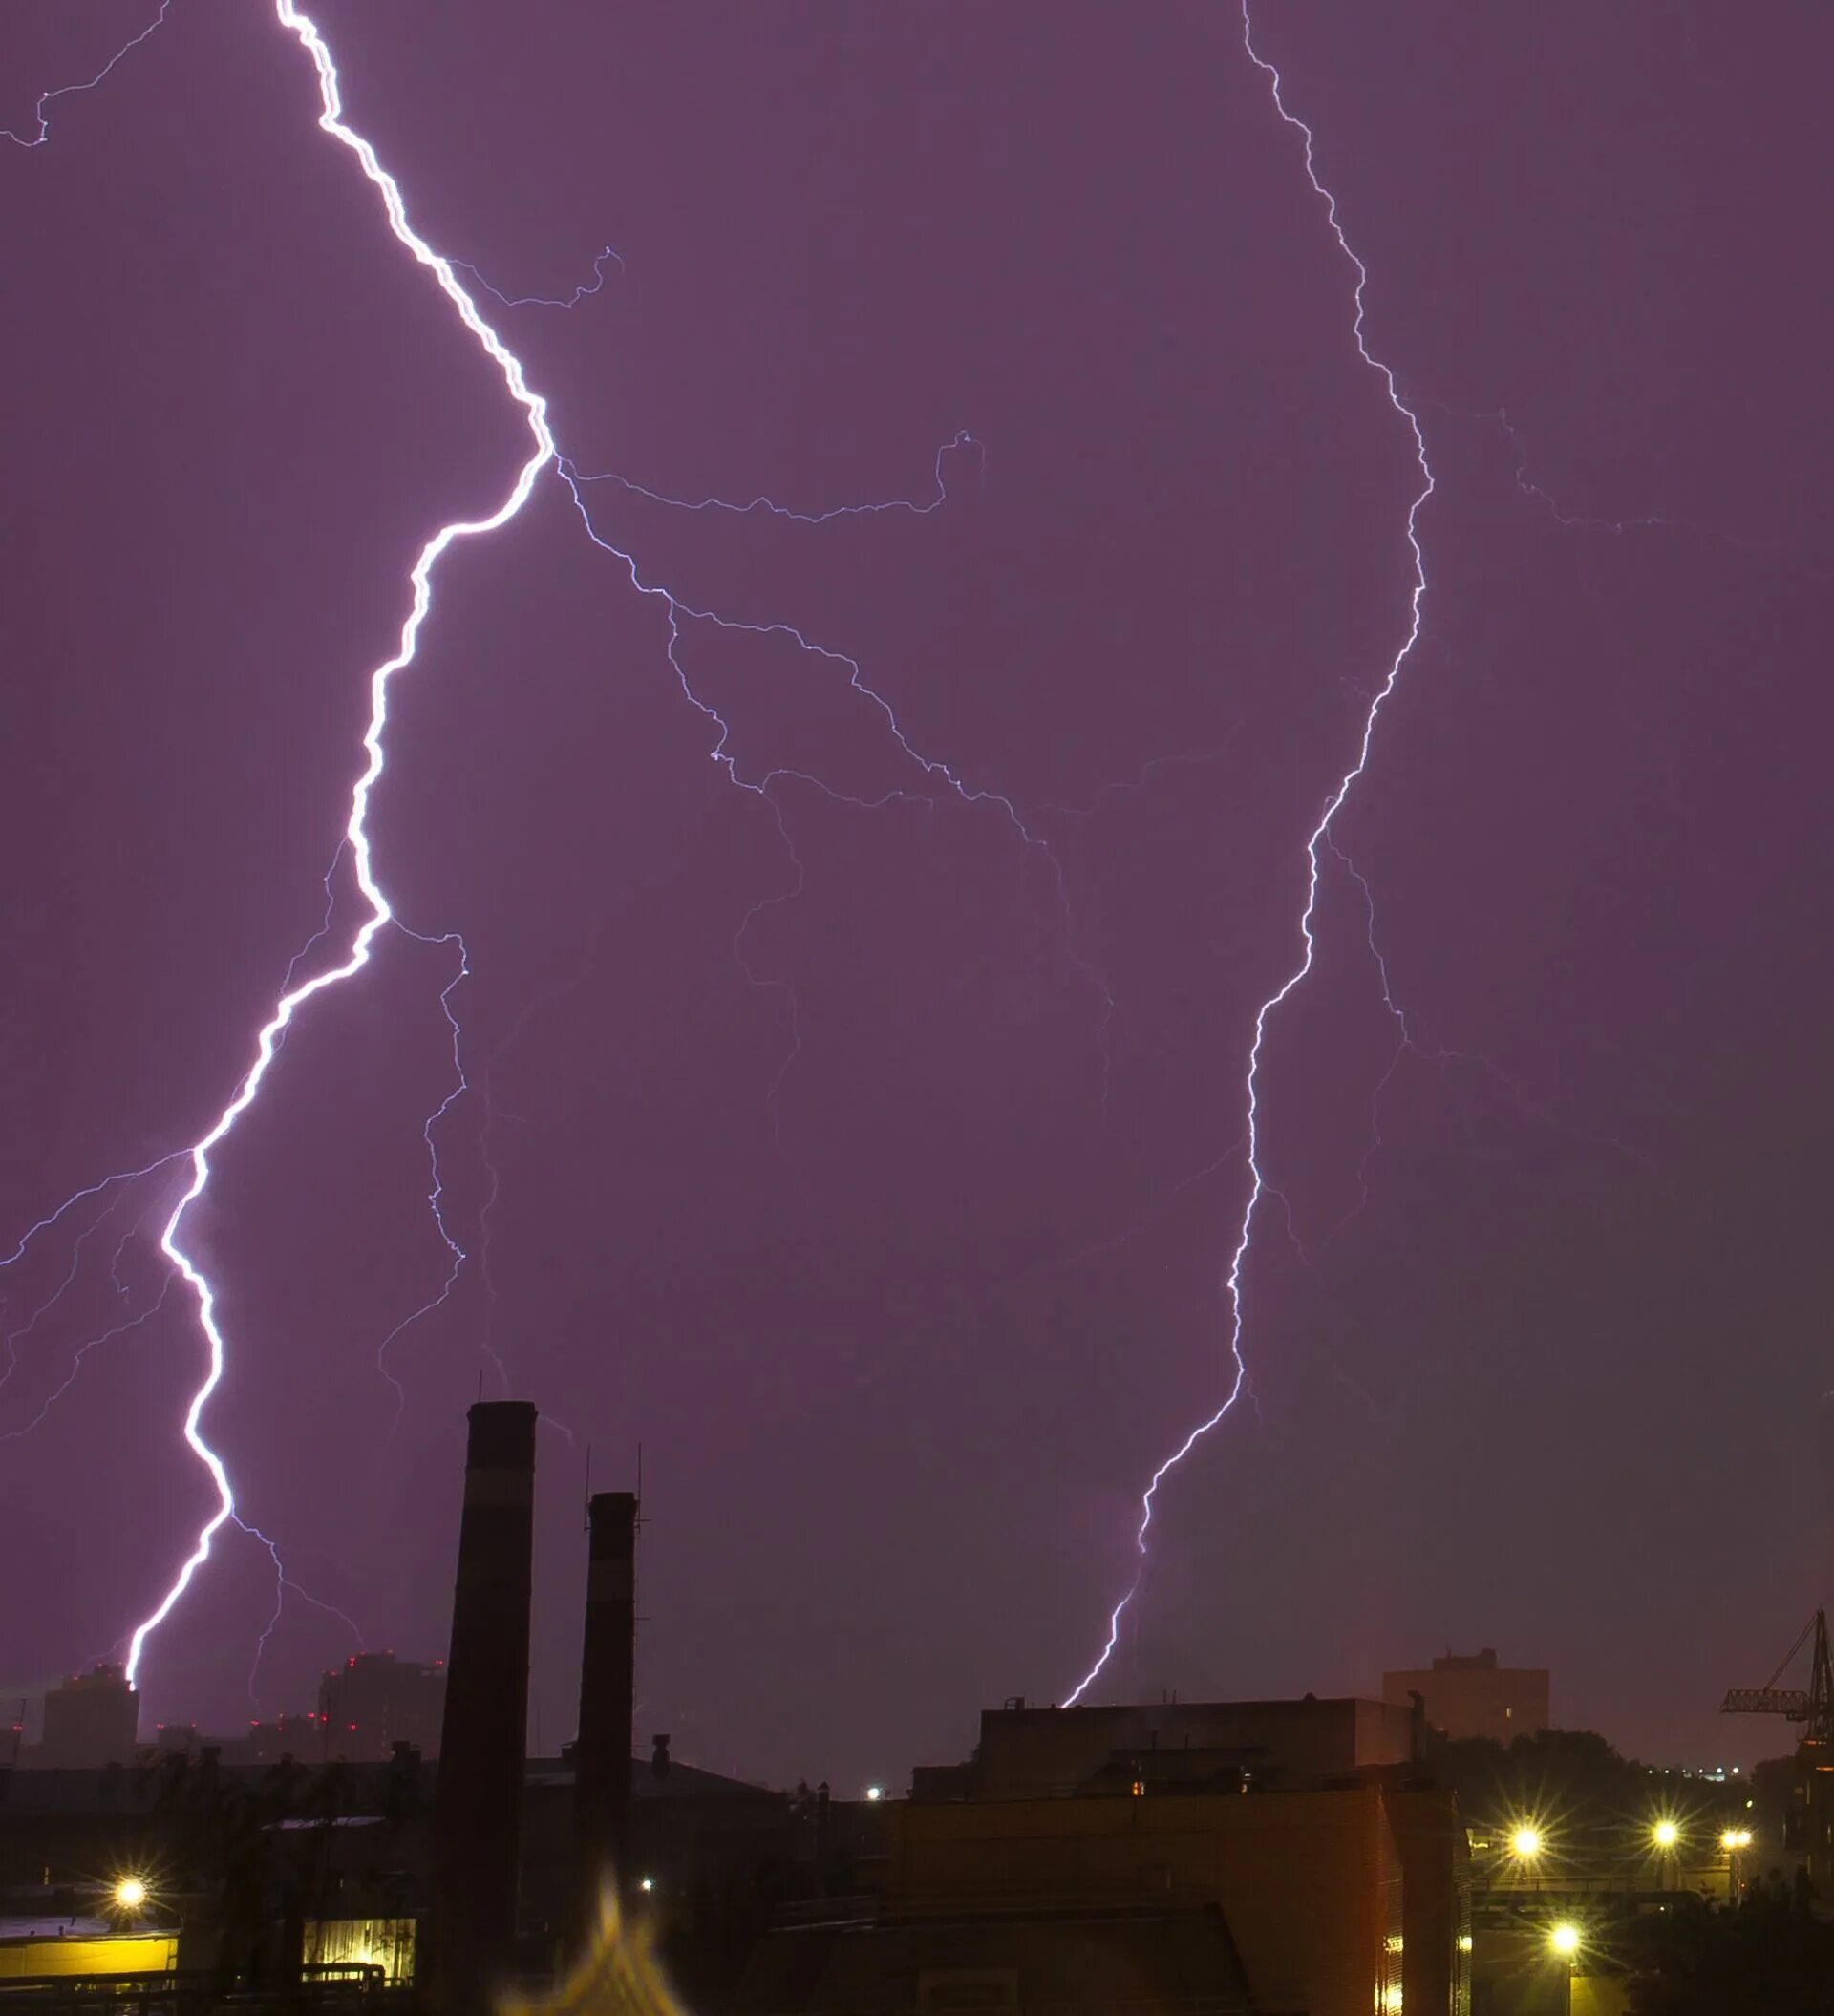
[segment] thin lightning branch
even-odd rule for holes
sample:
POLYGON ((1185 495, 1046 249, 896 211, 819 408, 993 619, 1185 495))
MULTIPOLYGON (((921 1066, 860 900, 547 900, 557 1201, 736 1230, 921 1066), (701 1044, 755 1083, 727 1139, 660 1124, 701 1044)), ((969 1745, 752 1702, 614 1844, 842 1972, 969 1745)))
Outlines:
POLYGON ((1236 1157, 1244 1144, 1241 1138, 1209 1162, 1176 1180, 1146 1212, 1118 1232, 1106 1236, 1037 1269, 1040 1276, 1065 1272, 1118 1250, 1155 1227, 1166 1218, 1180 1198, 1216 1174, 1236 1157))
MULTIPOLYGON (((684 619, 733 634, 784 638, 808 656, 845 669, 848 686, 879 712, 898 748, 925 777, 966 805, 997 807, 1019 838, 1024 858, 1035 854, 1048 865, 1056 891, 1063 956, 1097 994, 1101 1005, 1097 1032, 1103 1064, 1103 1106, 1106 1110, 1108 1067, 1107 1034, 1116 1001, 1104 975, 1077 948, 1066 878, 1057 856, 1013 797, 990 787, 970 785, 947 761, 924 753, 908 737, 893 706, 866 678, 858 659, 816 641, 789 622, 738 620, 690 604, 667 586, 644 579, 633 554, 599 532, 583 493, 584 478, 566 457, 556 460, 590 541, 624 565, 635 592, 662 603, 668 626, 667 659, 685 698, 718 732, 710 753, 735 786, 769 802, 781 833, 784 822, 770 787, 783 778, 800 781, 854 809, 871 811, 916 796, 934 803, 928 794, 891 790, 871 800, 850 796, 805 772, 779 766, 754 779, 740 775, 737 756, 729 750, 733 728, 723 715, 698 693, 679 655, 684 619)), ((756 985, 756 977, 741 957, 741 966, 756 985)), ((753 919, 772 902, 754 905, 753 919)), ((798 517, 774 506, 780 516, 798 517)))
POLYGON ((368 1648, 364 1633, 352 1618, 340 1608, 310 1594, 288 1575, 277 1547, 267 1535, 237 1515, 233 1523, 267 1549, 275 1569, 275 1602, 269 1621, 260 1636, 247 1676, 246 1690, 251 1704, 260 1713, 260 1703, 256 1688, 258 1673, 268 1644, 283 1616, 288 1593, 338 1619, 352 1634, 360 1650, 368 1648))
POLYGON ((1420 401, 1455 418, 1496 425, 1505 434, 1517 456, 1512 478, 1522 494, 1539 503, 1563 529, 1620 534, 1646 529, 1688 531, 1717 540, 1734 548, 1743 547, 1743 541, 1693 520, 1658 515, 1648 515, 1617 520, 1567 513, 1550 492, 1527 476, 1529 453, 1522 438, 1522 430, 1503 407, 1469 409, 1431 398, 1420 401))
POLYGON ((111 1199, 95 1220, 78 1235, 73 1245, 69 1265, 61 1282, 33 1310, 26 1322, 0 1338, 7 1350, 7 1366, 0 1375, 0 1389, 11 1380, 18 1365, 17 1346, 32 1334, 43 1318, 55 1308, 75 1283, 80 1270, 85 1247, 112 1215, 120 1199, 118 1195, 111 1199))
POLYGON ((966 429, 937 449, 934 460, 935 494, 927 500, 902 499, 833 507, 820 512, 801 512, 779 504, 761 495, 743 504, 716 498, 689 500, 652 490, 615 473, 586 475, 574 470, 573 478, 580 484, 608 483, 651 502, 691 513, 719 512, 741 517, 760 512, 790 522, 815 526, 848 518, 880 516, 901 512, 919 517, 929 516, 949 499, 945 464, 949 454, 972 449, 978 456, 982 480, 986 473, 986 446, 966 429))
POLYGON ((1551 494, 1527 477, 1528 454, 1521 439, 1519 431, 1503 407, 1490 415, 1508 436, 1519 456, 1513 476, 1517 486, 1524 494, 1541 502, 1563 528, 1600 531, 1620 535, 1630 531, 1647 529, 1700 530, 1688 521, 1653 514, 1618 520, 1565 513, 1551 494))
POLYGON ((181 1158, 185 1151, 176 1150, 136 1170, 117 1173, 73 1194, 52 1213, 35 1222, 21 1238, 11 1254, 0 1260, 0 1273, 21 1261, 37 1235, 53 1228, 76 1205, 116 1186, 131 1183, 160 1169, 181 1158))
POLYGON ((1383 1006, 1399 1033, 1398 1045, 1371 1097, 1371 1142, 1359 1169, 1360 1199, 1327 1237, 1333 1237, 1369 1202, 1368 1169, 1382 1146, 1378 1116, 1380 1100, 1404 1056, 1411 1053, 1430 1065, 1458 1064, 1489 1077, 1503 1092, 1525 1120, 1572 1141, 1623 1156, 1647 1174, 1655 1167, 1647 1154, 1612 1136, 1596 1135, 1565 1122, 1531 1096, 1525 1088, 1486 1054, 1422 1043, 1415 1033, 1395 990, 1386 955, 1378 942, 1375 896, 1366 876, 1332 835, 1325 841, 1358 887, 1362 895, 1368 948, 1376 970, 1383 1006))
POLYGON ((377 1369, 395 1391, 397 1427, 406 1404, 406 1390, 386 1364, 389 1349, 409 1328, 448 1303, 470 1255, 453 1235, 444 1212, 444 1184, 436 1132, 453 1107, 471 1090, 462 1060, 462 1029, 450 1001, 455 989, 470 976, 469 952, 461 936, 455 932, 433 937, 408 930, 397 923, 397 927, 421 944, 458 948, 458 970, 437 998, 450 1032, 455 1081, 452 1089, 423 1125, 423 1139, 427 1150, 431 1178, 427 1201, 437 1231, 447 1252, 449 1266, 437 1293, 395 1326, 377 1348, 377 1369))
POLYGON ((134 1331, 163 1308, 172 1284, 169 1278, 163 1284, 157 1300, 141 1312, 89 1339, 76 1349, 66 1376, 43 1402, 33 1418, 22 1426, 0 1434, 0 1443, 11 1442, 29 1435, 41 1426, 57 1403, 78 1380, 85 1360, 90 1351, 134 1331))
POLYGON ((348 844, 347 840, 341 838, 324 879, 326 902, 320 925, 289 963, 282 984, 283 993, 291 988, 300 966, 330 932, 336 902, 336 896, 332 884, 348 844))
POLYGON ((144 1216, 121 1237, 112 1257, 109 1271, 110 1281, 117 1298, 124 1300, 130 1297, 131 1291, 120 1279, 119 1268, 128 1248, 139 1233, 144 1220, 144 1216))
POLYGON ((344 123, 338 74, 329 47, 314 22, 290 0, 276 0, 277 19, 298 41, 315 68, 321 104, 319 128, 351 151, 382 202, 390 232, 433 276, 464 326, 498 369, 512 399, 522 409, 535 445, 504 500, 489 517, 445 524, 423 547, 411 572, 412 601, 395 653, 371 674, 371 713, 363 740, 367 760, 355 782, 345 833, 359 891, 369 910, 342 961, 284 991, 257 1038, 255 1060, 214 1124, 191 1149, 192 1179, 163 1229, 160 1246, 191 1288, 207 1346, 207 1370, 184 1415, 183 1437, 212 1481, 218 1502, 161 1602, 133 1631, 125 1669, 133 1683, 148 1640, 171 1613, 210 1554, 212 1539, 238 1512, 225 1463, 200 1432, 203 1411, 224 1375, 225 1345, 216 1313, 217 1289, 180 1240, 185 1217, 210 1182, 212 1153, 253 1102, 294 1015, 310 998, 352 977, 368 965, 374 939, 395 915, 374 874, 368 818, 371 797, 385 766, 384 734, 390 681, 415 660, 421 628, 431 608, 433 569, 455 541, 495 531, 518 515, 555 451, 544 400, 527 387, 522 366, 481 317, 452 266, 411 228, 399 186, 382 166, 371 143, 344 123))
POLYGON ((128 41, 91 77, 83 81, 48 90, 40 94, 34 105, 35 136, 28 138, 11 129, 0 128, 0 134, 19 147, 31 150, 46 145, 50 136, 50 124, 47 108, 57 99, 96 89, 131 52, 148 39, 166 20, 173 0, 160 0, 157 15, 142 31, 128 41))
POLYGON ((608 260, 615 262, 621 272, 625 266, 624 258, 612 247, 607 244, 593 262, 591 281, 576 287, 571 296, 565 299, 538 296, 509 297, 491 284, 474 265, 454 259, 450 263, 456 270, 469 273, 481 289, 507 308, 539 307, 571 309, 600 293, 605 284, 605 265, 608 260))
POLYGON ((1118 1645, 1122 1618, 1141 1583, 1157 1492, 1164 1479, 1230 1411, 1248 1383, 1248 1367, 1243 1351, 1243 1279, 1261 1199, 1268 1188, 1260 1161, 1261 1121, 1258 1075, 1270 1019, 1303 983, 1312 968, 1315 947, 1312 927, 1321 879, 1320 850, 1353 788, 1367 767, 1378 718, 1420 636, 1427 580, 1418 528, 1420 512, 1437 488, 1419 419, 1399 395, 1393 370, 1371 352, 1365 339, 1367 268, 1346 240, 1336 197, 1318 180, 1312 129, 1286 108, 1280 73, 1255 48, 1249 0, 1242 0, 1243 47, 1250 61, 1267 76, 1274 108, 1282 122, 1302 136, 1306 177, 1326 208, 1328 225, 1354 274, 1353 340, 1363 364, 1379 375, 1389 403, 1411 434, 1422 486, 1408 508, 1405 532, 1413 568, 1408 631, 1366 711, 1354 763, 1343 774, 1306 841, 1307 889, 1297 926, 1304 945, 1298 965, 1257 1011, 1245 1079, 1249 1189, 1225 1281, 1229 1310, 1229 1356, 1234 1371, 1222 1405, 1195 1427, 1153 1474, 1143 1493, 1136 1543, 1141 1561, 1132 1581, 1111 1612, 1107 1639, 1098 1658, 1065 1701, 1073 1706, 1098 1678, 1118 1645))

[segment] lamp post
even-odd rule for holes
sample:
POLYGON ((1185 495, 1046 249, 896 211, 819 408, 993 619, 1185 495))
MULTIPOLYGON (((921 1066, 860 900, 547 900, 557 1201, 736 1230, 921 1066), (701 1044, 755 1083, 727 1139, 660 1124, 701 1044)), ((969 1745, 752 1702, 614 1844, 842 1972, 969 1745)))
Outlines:
POLYGON ((1752 1832, 1746 1828, 1730 1828, 1720 1835, 1720 1846, 1725 1851, 1727 1859, 1727 1897, 1729 1905, 1737 1901, 1741 1852, 1751 1846, 1753 1838, 1752 1832))
POLYGON ((1657 1869, 1657 1890, 1674 1887, 1671 1879, 1681 1834, 1678 1825, 1673 1818, 1662 1817, 1653 1822, 1651 1831, 1651 1839, 1660 1857, 1657 1869))

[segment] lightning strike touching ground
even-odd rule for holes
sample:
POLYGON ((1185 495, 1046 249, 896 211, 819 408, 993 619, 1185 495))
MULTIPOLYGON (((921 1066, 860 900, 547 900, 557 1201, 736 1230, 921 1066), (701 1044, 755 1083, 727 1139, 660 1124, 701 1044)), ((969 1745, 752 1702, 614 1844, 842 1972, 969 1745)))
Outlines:
POLYGON ((1388 401, 1411 435, 1422 485, 1409 507, 1404 527, 1413 571, 1408 631, 1368 706, 1354 763, 1343 775, 1306 840, 1306 896, 1297 923, 1302 950, 1298 963, 1279 987, 1262 1003, 1255 1018, 1245 1078, 1248 1191, 1224 1283, 1229 1315, 1228 1345, 1232 1375, 1221 1405, 1196 1425, 1153 1473, 1141 1497, 1136 1541, 1140 1561, 1132 1581, 1111 1611, 1106 1640, 1096 1660, 1065 1700, 1073 1706, 1101 1675, 1119 1642, 1121 1620, 1141 1583, 1157 1494, 1162 1483, 1231 1411, 1247 1386, 1248 1369, 1242 1347, 1244 1326, 1243 1281, 1261 1200, 1269 1190, 1259 1158, 1262 1119, 1259 1099, 1259 1072, 1270 1019, 1311 974, 1315 948, 1312 927, 1321 880, 1320 848, 1330 842, 1333 824, 1368 765, 1378 718, 1418 641, 1427 581, 1418 532, 1419 514, 1437 488, 1419 418, 1399 395, 1393 370, 1369 350, 1365 338, 1367 269, 1345 237, 1336 197, 1317 177, 1312 130, 1287 108, 1280 72, 1256 50, 1249 0, 1242 0, 1243 49, 1267 80, 1279 120, 1301 136, 1306 178, 1325 207, 1328 225, 1354 275, 1352 338, 1362 363, 1380 376, 1388 401))
MULTIPOLYGON (((522 363, 483 319, 458 276, 458 268, 413 231, 399 186, 380 162, 372 145, 344 122, 337 67, 319 28, 291 0, 276 0, 278 23, 292 33, 315 69, 321 106, 319 128, 355 155, 363 175, 380 195, 389 231, 422 265, 428 268, 472 337, 498 367, 510 396, 523 410, 534 444, 507 497, 496 511, 479 520, 445 525, 423 546, 410 573, 411 604, 395 653, 370 674, 371 710, 363 739, 365 761, 353 784, 344 835, 326 877, 326 914, 313 937, 289 965, 275 1005, 255 1039, 255 1056, 226 1106, 185 1156, 190 1163, 190 1180, 165 1221, 159 1246, 190 1291, 206 1348, 206 1369, 183 1417, 183 1440, 210 1478, 216 1502, 160 1602, 136 1626, 128 1643, 127 1678, 133 1683, 152 1636, 172 1613, 211 1554, 213 1539, 229 1522, 250 1533, 273 1555, 282 1597, 288 1584, 273 1541, 242 1518, 227 1467, 203 1433, 203 1415, 224 1375, 227 1345, 217 1315, 217 1288, 182 1241, 189 1209, 209 1187, 213 1153, 253 1104, 298 1012, 314 997, 360 973, 385 925, 423 943, 458 947, 458 970, 439 995, 452 1038, 455 1085, 423 1126, 432 1182, 427 1199, 449 1263, 440 1292, 391 1330, 378 1348, 378 1369, 404 1396, 387 1363, 387 1351, 407 1327, 448 1300, 467 1259, 443 1212, 444 1186, 438 1161, 438 1125, 469 1090, 461 1031, 451 998, 470 969, 462 939, 413 931, 396 918, 376 875, 369 825, 371 798, 386 765, 385 735, 390 681, 416 660, 419 637, 432 606, 434 570, 454 542, 505 526, 524 505, 541 472, 558 458, 544 400, 528 387, 522 363), (311 952, 331 933, 337 902, 332 882, 346 852, 366 913, 337 963, 298 978, 311 952)), ((1051 851, 1026 826, 1016 805, 1000 794, 967 786, 947 765, 922 756, 907 741, 888 702, 864 685, 858 663, 824 649, 787 625, 737 624, 692 607, 642 581, 631 559, 594 532, 572 473, 564 469, 583 521, 596 542, 623 560, 643 594, 662 597, 670 618, 670 660, 685 695, 720 732, 713 753, 736 783, 769 801, 800 885, 801 866, 768 786, 778 773, 752 784, 726 753, 728 724, 695 695, 676 654, 681 617, 756 635, 790 635, 804 651, 845 666, 855 688, 883 712, 903 751, 967 803, 992 802, 1007 815, 1029 851, 1043 851, 1053 870, 1065 915, 1066 945, 1071 958, 1091 972, 1068 945, 1067 891, 1051 851)), ((936 497, 928 502, 905 499, 815 515, 784 511, 758 499, 758 507, 816 524, 827 518, 895 510, 926 515, 945 501, 944 457, 953 450, 981 445, 965 433, 938 451, 936 497)), ((109 1178, 70 1199, 27 1234, 13 1259, 77 1203, 151 1172, 179 1156, 109 1178)), ((565 302, 500 295, 509 306, 575 306, 603 284, 608 249, 595 262, 593 283, 565 302)), ((745 927, 773 903, 788 900, 794 889, 759 901, 741 923, 736 943, 741 962, 745 927)), ((793 1008, 793 1044, 771 1090, 773 1107, 785 1072, 800 1048, 793 1008)), ((868 801, 845 797, 813 776, 802 781, 867 810, 868 801)), ((79 1238, 69 1279, 74 1281, 83 1243, 101 1218, 79 1238)), ((82 1348, 60 1394, 74 1379, 95 1340, 82 1348)), ((153 1310, 119 1326, 109 1337, 133 1327, 153 1310)), ((776 986, 745 968, 756 986, 776 986)), ((485 1216, 498 1192, 494 1172, 485 1216)), ((502 1371, 487 1334, 485 1351, 502 1371)))
POLYGON ((183 1423, 184 1439, 210 1477, 218 1501, 160 1602, 132 1632, 126 1664, 129 1684, 135 1681, 148 1640, 172 1612, 209 1556, 213 1539, 225 1523, 239 1517, 226 1465, 202 1433, 203 1413, 224 1373, 225 1341, 216 1316, 216 1288, 181 1241, 185 1216, 209 1184, 212 1154, 253 1102, 295 1014, 309 1000, 352 977, 368 965, 374 939, 395 918, 374 873, 368 816, 372 795, 385 766, 384 734, 390 681, 415 660, 419 635, 431 608, 433 572, 454 542, 496 531, 519 513, 555 452, 544 402, 525 383, 522 366, 483 320, 451 265, 411 228, 400 189, 367 140, 343 122, 338 74, 330 48, 312 20, 289 0, 277 0, 277 21, 294 35, 315 69, 321 104, 319 128, 354 155, 363 174, 380 195, 390 232, 433 276, 471 335, 499 369, 510 396, 525 414, 534 446, 502 503, 484 519, 448 523, 426 541, 411 571, 412 601, 395 653, 370 675, 371 711, 363 741, 366 761, 354 783, 345 835, 358 889, 368 910, 341 962, 284 990, 257 1037, 255 1059, 210 1130, 189 1150, 192 1178, 160 1234, 161 1249, 191 1289, 207 1349, 206 1373, 191 1399, 183 1423))

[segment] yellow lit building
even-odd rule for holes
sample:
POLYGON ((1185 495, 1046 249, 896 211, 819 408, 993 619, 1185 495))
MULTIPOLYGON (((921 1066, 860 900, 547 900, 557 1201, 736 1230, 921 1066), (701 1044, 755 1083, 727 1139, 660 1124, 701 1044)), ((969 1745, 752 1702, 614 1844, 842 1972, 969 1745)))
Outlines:
POLYGON ((309 1921, 304 1928, 303 1961, 307 1965, 378 1966, 388 1985, 407 1984, 414 1981, 416 1957, 416 1921, 412 1918, 347 1919, 309 1921))
POLYGON ((120 1932, 102 1920, 56 1919, 0 1921, 0 1981, 36 1978, 160 1974, 175 1969, 179 1939, 175 1930, 120 1932))

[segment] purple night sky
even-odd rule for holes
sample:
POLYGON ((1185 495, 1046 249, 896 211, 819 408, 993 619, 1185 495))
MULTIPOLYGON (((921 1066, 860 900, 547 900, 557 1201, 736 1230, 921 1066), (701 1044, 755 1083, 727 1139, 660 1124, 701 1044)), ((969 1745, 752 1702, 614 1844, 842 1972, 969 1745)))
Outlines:
MULTIPOLYGON (((1098 1649, 1151 1470, 1226 1388, 1228 1311, 1222 1282, 1247 1194, 1244 1070, 1257 1007, 1292 969, 1306 841, 1406 631, 1417 468, 1379 375, 1358 362, 1351 271, 1226 0, 321 0, 351 119, 401 181, 416 230, 506 294, 567 297, 602 248, 604 286, 572 309, 481 305, 581 470, 685 499, 804 512, 935 496, 815 525, 757 511, 688 514, 608 482, 584 489, 645 579, 729 620, 790 625, 859 668, 960 792, 901 752, 885 714, 795 641, 683 621, 677 656, 719 731, 683 696, 661 603, 588 538, 551 469, 508 529, 448 555, 413 669, 395 683, 377 871, 403 922, 463 933, 472 975, 452 993, 470 1086, 436 1130, 453 1236, 473 1253, 448 1305, 380 1342, 438 1290, 449 1260, 428 1210, 426 1120, 452 1090, 451 949, 387 933, 355 982, 318 998, 218 1159, 188 1241, 220 1288, 229 1371, 206 1419, 247 1516, 373 1646, 443 1654, 464 1411, 478 1391, 535 1399, 557 1425, 542 1439, 534 1701, 540 1741, 571 1735, 582 1589, 581 1496, 631 1481, 644 1445, 640 1732, 667 1729, 679 1756, 849 1790, 970 1743, 976 1709, 1014 1693, 1062 1699, 1098 1649)), ((1334 854, 1307 986, 1272 1023, 1260 1076, 1270 1195, 1245 1274, 1250 1394, 1163 1488, 1153 1558, 1098 1696, 1375 1691, 1383 1667, 1489 1644, 1553 1671, 1556 1716, 1661 1761, 1740 1760, 1779 1746, 1768 1725, 1720 1724, 1721 1688, 1757 1683, 1827 1590, 1831 12, 1809 0, 1264 0, 1255 27, 1368 270, 1368 341, 1419 415, 1439 489, 1422 512, 1424 629, 1334 835, 1374 893, 1376 939, 1415 1048, 1397 1055, 1358 883, 1334 854)), ((0 149, 8 253, 0 1252, 74 1190, 188 1145, 232 1093, 289 962, 319 927, 368 706, 420 543, 507 493, 529 436, 500 379, 317 124, 309 61, 263 0, 187 0, 94 92, 55 101, 48 145, 0 149)), ((16 1691, 105 1654, 153 1607, 212 1503, 178 1436, 203 1352, 188 1297, 80 1349, 157 1302, 175 1168, 81 1205, 0 1277, 0 1683, 16 1691)), ((147 1652, 148 1708, 231 1730, 252 1707, 249 1667, 274 1606, 272 1565, 230 1530, 147 1652)), ((39 90, 91 74, 156 11, 151 0, 18 1, 0 24, 1 123, 27 134, 39 90)), ((355 1647, 337 1617, 288 1598, 252 1694, 265 1712, 311 1705, 317 1672, 355 1647)), ((347 874, 331 923, 346 943, 361 915, 347 874)))

